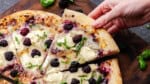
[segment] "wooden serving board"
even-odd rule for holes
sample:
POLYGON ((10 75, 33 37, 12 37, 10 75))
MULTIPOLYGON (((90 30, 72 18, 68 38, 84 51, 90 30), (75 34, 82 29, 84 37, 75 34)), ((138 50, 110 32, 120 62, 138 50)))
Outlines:
MULTIPOLYGON (((123 83, 126 84, 150 84, 150 62, 148 62, 149 67, 144 71, 140 71, 138 67, 137 56, 143 50, 149 48, 150 50, 150 45, 148 44, 143 40, 136 35, 132 33, 127 30, 119 32, 113 36, 119 46, 121 50, 121 51, 118 55, 119 63, 123 79, 123 83)), ((60 15, 63 11, 63 9, 60 9, 58 6, 58 0, 55 2, 54 6, 47 8, 43 8, 40 4, 39 0, 20 0, 19 2, 9 9, 2 14, 1 13, 0 18, 4 17, 4 16, 8 15, 17 11, 28 9, 37 10, 41 10, 51 12, 60 15)), ((85 14, 87 14, 94 9, 95 6, 88 0, 75 0, 75 3, 69 6, 69 9, 75 10, 78 9, 82 9, 85 14)))

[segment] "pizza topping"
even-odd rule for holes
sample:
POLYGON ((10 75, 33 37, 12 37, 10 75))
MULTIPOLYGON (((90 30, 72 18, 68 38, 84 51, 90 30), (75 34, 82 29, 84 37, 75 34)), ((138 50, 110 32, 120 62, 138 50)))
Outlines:
POLYGON ((22 31, 19 33, 23 36, 25 36, 29 33, 29 29, 28 28, 24 28, 20 30, 22 31))
POLYGON ((73 38, 73 42, 75 43, 79 43, 82 39, 82 35, 75 35, 73 38))
POLYGON ((30 38, 25 38, 24 42, 22 43, 26 46, 30 46, 31 44, 31 42, 30 38))
POLYGON ((12 70, 10 73, 11 77, 16 77, 18 74, 18 70, 12 70))
POLYGON ((0 46, 4 47, 8 46, 8 42, 5 40, 1 40, 0 42, 0 46))
POLYGON ((58 67, 59 65, 59 60, 57 58, 53 58, 55 59, 52 59, 50 63, 52 67, 58 67))
POLYGON ((105 76, 110 72, 110 69, 106 67, 102 66, 100 66, 100 69, 99 69, 101 73, 105 76))
POLYGON ((79 63, 77 61, 73 61, 72 63, 71 61, 71 64, 69 68, 69 70, 71 73, 79 71, 78 70, 79 63))
POLYGON ((101 74, 100 76, 99 74, 96 84, 108 84, 106 83, 102 83, 103 81, 101 74))
POLYGON ((9 51, 4 53, 5 57, 5 58, 7 61, 11 61, 13 59, 14 55, 12 51, 9 51))
POLYGON ((39 50, 35 49, 33 49, 31 53, 31 55, 32 57, 37 56, 41 56, 41 54, 39 50))
POLYGON ((45 43, 46 48, 50 48, 50 46, 52 42, 52 40, 50 39, 48 40, 46 40, 45 43))
POLYGON ((89 84, 99 84, 101 83, 96 83, 96 80, 93 78, 91 78, 88 80, 89 84))
POLYGON ((87 39, 86 37, 83 37, 81 41, 76 45, 75 50, 77 54, 78 55, 81 49, 84 45, 84 44, 87 39))
POLYGON ((82 71, 86 73, 90 73, 91 72, 91 68, 88 64, 87 66, 82 67, 82 71))
POLYGON ((36 67, 40 67, 40 65, 33 65, 32 63, 28 63, 27 66, 28 69, 32 69, 36 67))
POLYGON ((72 22, 71 22, 67 22, 69 23, 65 23, 63 27, 65 31, 66 30, 68 31, 71 30, 74 26, 72 22))
POLYGON ((71 80, 71 84, 80 84, 80 81, 78 79, 74 78, 71 80))
POLYGON ((71 64, 70 68, 71 67, 78 67, 79 65, 80 64, 76 61, 72 61, 71 64))
POLYGON ((65 81, 63 81, 59 84, 67 84, 67 82, 65 81))

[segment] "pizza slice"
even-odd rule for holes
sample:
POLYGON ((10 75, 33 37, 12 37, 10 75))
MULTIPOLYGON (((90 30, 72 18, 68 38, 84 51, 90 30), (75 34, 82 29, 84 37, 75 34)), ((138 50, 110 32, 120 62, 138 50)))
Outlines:
POLYGON ((119 68, 116 62, 117 62, 117 59, 110 59, 112 60, 105 61, 99 64, 91 64, 85 65, 79 68, 78 67, 78 71, 74 73, 70 72, 71 71, 61 72, 53 70, 47 71, 47 72, 44 77, 43 79, 45 83, 46 84, 122 84, 122 81, 119 68))
MULTIPOLYGON (((119 52, 119 48, 117 46, 115 42, 112 38, 105 30, 101 29, 96 29, 92 28, 91 24, 94 20, 81 13, 80 13, 66 9, 62 17, 62 21, 61 26, 58 30, 58 33, 56 34, 54 39, 49 50, 48 55, 44 64, 44 68, 48 67, 48 69, 50 69, 54 68, 58 70, 63 70, 67 68, 70 68, 71 64, 75 62, 81 64, 106 56, 115 54, 119 52), (52 66, 55 65, 55 62, 57 66, 52 66)), ((77 70, 73 70, 71 69, 72 72, 74 72, 77 70)), ((46 70, 45 68, 44 70, 46 70)))

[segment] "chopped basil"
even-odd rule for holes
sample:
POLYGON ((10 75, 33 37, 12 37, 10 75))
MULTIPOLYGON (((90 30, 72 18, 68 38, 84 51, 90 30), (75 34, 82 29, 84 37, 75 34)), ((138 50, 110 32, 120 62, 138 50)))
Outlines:
POLYGON ((96 73, 94 72, 92 72, 91 78, 95 77, 96 75, 96 73))
POLYGON ((67 84, 67 82, 65 81, 63 81, 59 84, 67 84))
POLYGON ((36 67, 40 67, 40 65, 33 65, 32 63, 28 63, 27 66, 27 68, 32 69, 36 67))
POLYGON ((85 75, 81 75, 78 77, 87 77, 87 75, 83 74, 85 75))
POLYGON ((86 37, 83 37, 81 41, 76 45, 75 50, 77 54, 78 55, 85 42, 87 39, 86 37))
POLYGON ((41 37, 38 33, 36 36, 40 39, 44 39, 48 36, 47 35, 45 31, 41 37))
POLYGON ((69 49, 75 46, 69 46, 67 45, 67 41, 65 37, 64 42, 57 42, 57 45, 61 47, 63 46, 65 49, 69 49))
POLYGON ((102 80, 101 74, 100 76, 99 74, 96 84, 100 84, 102 80))
POLYGON ((20 44, 20 42, 18 38, 19 37, 15 37, 15 42, 16 40, 17 44, 20 44))
POLYGON ((87 75, 83 74, 85 75, 81 75, 79 76, 80 78, 80 84, 83 84, 83 81, 86 80, 87 75))

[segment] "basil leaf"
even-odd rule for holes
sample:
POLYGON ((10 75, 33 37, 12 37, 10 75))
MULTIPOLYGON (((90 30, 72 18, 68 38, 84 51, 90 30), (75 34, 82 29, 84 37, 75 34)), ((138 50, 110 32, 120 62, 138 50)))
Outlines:
POLYGON ((83 37, 81 41, 77 44, 75 50, 77 55, 78 55, 85 42, 87 39, 86 37, 83 37))
POLYGON ((96 84, 100 84, 102 80, 101 74, 100 76, 99 74, 96 84))
POLYGON ((65 81, 63 81, 59 84, 67 84, 67 82, 65 81))
POLYGON ((65 37, 64 42, 57 42, 57 45, 61 47, 63 46, 65 49, 70 49, 75 46, 69 46, 67 45, 67 41, 65 37))
POLYGON ((16 40, 17 44, 20 44, 20 42, 18 38, 19 37, 15 37, 15 42, 16 40))
POLYGON ((41 65, 33 65, 32 63, 28 63, 27 66, 27 68, 32 69, 36 67, 39 67, 41 65))

